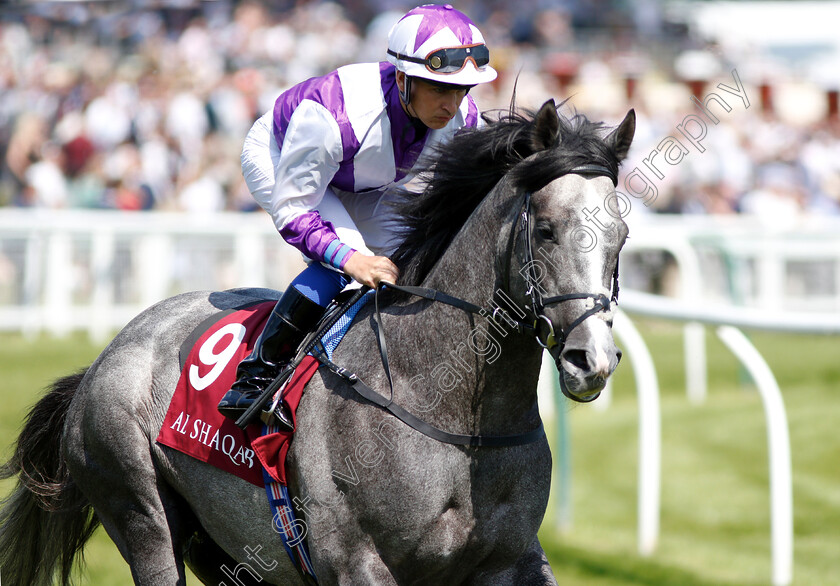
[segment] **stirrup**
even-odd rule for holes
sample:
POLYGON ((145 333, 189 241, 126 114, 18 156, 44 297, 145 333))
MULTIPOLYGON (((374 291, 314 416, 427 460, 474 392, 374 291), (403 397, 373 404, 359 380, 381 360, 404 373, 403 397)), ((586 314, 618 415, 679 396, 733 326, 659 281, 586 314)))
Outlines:
MULTIPOLYGON (((288 405, 282 400, 287 386, 293 377, 295 372, 291 372, 281 386, 275 393, 275 397, 272 402, 261 410, 259 414, 259 419, 266 425, 280 427, 279 431, 295 432, 295 427, 293 418, 288 405)), ((280 370, 278 377, 284 374, 288 369, 292 368, 290 364, 285 364, 280 370)))
POLYGON ((269 410, 264 410, 260 412, 260 420, 267 425, 280 427, 280 431, 294 432, 295 428, 291 414, 288 407, 285 402, 281 399, 276 404, 271 406, 269 410))

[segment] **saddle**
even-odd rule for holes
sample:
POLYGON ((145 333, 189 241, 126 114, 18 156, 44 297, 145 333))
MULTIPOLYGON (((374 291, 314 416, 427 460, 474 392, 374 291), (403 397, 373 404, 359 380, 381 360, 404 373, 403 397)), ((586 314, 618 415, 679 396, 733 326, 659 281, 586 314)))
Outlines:
MULTIPOLYGON (((250 352, 276 302, 272 300, 254 302, 214 314, 197 326, 180 348, 181 374, 158 436, 158 442, 222 469, 259 486, 264 486, 262 467, 277 481, 285 482, 285 458, 293 432, 283 432, 266 435, 266 423, 270 423, 270 413, 261 414, 265 421, 260 422, 260 415, 241 427, 218 413, 216 406, 235 380, 237 363, 250 352)), ((359 302, 362 296, 352 292, 336 301, 312 334, 305 339, 290 367, 284 370, 272 386, 276 387, 266 399, 272 399, 277 389, 282 389, 284 401, 289 408, 296 423, 294 414, 306 385, 321 364, 310 352, 318 345, 318 355, 331 356, 363 302, 359 302)))

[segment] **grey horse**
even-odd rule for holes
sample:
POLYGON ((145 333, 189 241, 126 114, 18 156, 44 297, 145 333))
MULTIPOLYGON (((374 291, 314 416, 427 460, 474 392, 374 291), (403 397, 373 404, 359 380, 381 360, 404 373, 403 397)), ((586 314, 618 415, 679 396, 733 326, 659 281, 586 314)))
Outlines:
MULTIPOLYGON (((423 174, 426 190, 400 205, 407 224, 403 244, 394 257, 401 270, 401 284, 442 291, 488 311, 474 312, 396 291, 382 291, 379 318, 373 307, 364 306, 332 359, 356 372, 371 388, 438 429, 468 436, 520 436, 540 428, 536 388, 544 346, 554 358, 565 394, 581 402, 596 397, 621 358, 611 336, 612 296, 617 295, 617 262, 627 231, 614 185, 636 129, 633 110, 612 132, 578 114, 566 118, 550 100, 537 112, 507 111, 442 148, 423 174), (387 338, 392 388, 380 358, 378 332, 387 338)), ((179 347, 201 321, 215 313, 256 299, 277 299, 277 292, 256 289, 183 294, 160 302, 130 321, 86 371, 60 379, 31 412, 3 475, 19 477, 0 514, 0 570, 6 584, 67 583, 75 559, 96 526, 101 522, 141 585, 185 584, 185 563, 205 584, 305 584, 281 545, 262 489, 155 442, 179 375, 179 347)), ((453 445, 425 435, 360 396, 341 377, 322 367, 308 386, 298 409, 299 427, 288 455, 289 487, 306 528, 312 561, 321 584, 372 585, 409 584, 532 585, 557 583, 537 537, 549 497, 551 457, 544 433, 531 442, 505 446, 453 445)))

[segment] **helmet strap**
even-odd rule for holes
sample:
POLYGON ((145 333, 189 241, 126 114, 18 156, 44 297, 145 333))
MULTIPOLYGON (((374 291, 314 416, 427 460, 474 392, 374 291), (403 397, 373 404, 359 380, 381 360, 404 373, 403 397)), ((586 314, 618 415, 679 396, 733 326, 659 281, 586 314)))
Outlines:
POLYGON ((407 113, 413 126, 419 125, 426 129, 425 123, 424 125, 416 115, 416 112, 411 111, 414 109, 410 106, 412 77, 405 75, 404 78, 404 89, 400 90, 398 86, 400 98, 402 100, 405 112, 407 113))
POLYGON ((412 77, 404 74, 404 88, 400 90, 400 97, 404 104, 407 109, 410 102, 411 92, 411 87, 412 77))

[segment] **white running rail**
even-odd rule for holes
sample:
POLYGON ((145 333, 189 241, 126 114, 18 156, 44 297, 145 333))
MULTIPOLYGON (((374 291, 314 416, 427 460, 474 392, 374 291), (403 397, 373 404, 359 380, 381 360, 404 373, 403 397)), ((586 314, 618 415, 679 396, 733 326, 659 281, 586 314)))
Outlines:
MULTIPOLYGON (((769 366, 757 350, 739 328, 779 332, 840 335, 840 315, 821 313, 768 312, 762 309, 717 305, 701 305, 634 291, 622 290, 619 316, 624 313, 661 319, 716 325, 716 333, 749 372, 756 384, 762 400, 767 424, 770 482, 771 518, 772 583, 777 586, 785 586, 791 583, 793 571, 793 515, 791 458, 788 425, 782 394, 769 366)), ((653 462, 659 462, 660 451, 659 422, 643 433, 642 424, 659 415, 659 402, 641 398, 650 394, 639 389, 640 421, 640 444, 639 517, 640 553, 651 553, 655 545, 658 532, 658 513, 660 470, 653 470, 653 462), (640 460, 646 450, 653 455, 647 461, 640 460), (654 516, 649 510, 652 506, 658 507, 654 516)), ((658 392, 655 373, 652 382, 641 382, 650 378, 651 358, 643 339, 627 328, 622 318, 615 321, 616 334, 622 339, 636 370, 646 373, 641 377, 637 372, 637 385, 648 384, 658 392)))

